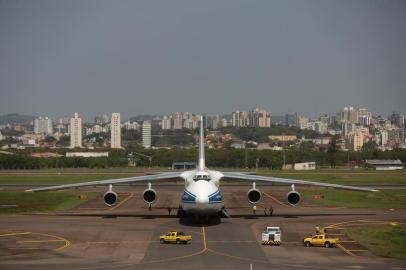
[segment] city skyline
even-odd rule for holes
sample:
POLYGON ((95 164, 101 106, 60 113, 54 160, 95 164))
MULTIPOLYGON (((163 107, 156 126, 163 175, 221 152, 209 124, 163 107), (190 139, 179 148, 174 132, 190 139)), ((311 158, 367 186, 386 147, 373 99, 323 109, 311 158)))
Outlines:
POLYGON ((275 115, 297 112, 308 116, 340 110, 343 104, 366 107, 377 114, 387 115, 394 111, 406 113, 404 102, 406 98, 406 37, 403 32, 406 27, 406 3, 402 1, 275 1, 248 3, 244 1, 204 2, 184 2, 170 3, 90 1, 37 1, 33 2, 2 0, 0 4, 0 30, 1 36, 0 61, 0 114, 13 113, 48 115, 53 118, 68 116, 77 111, 85 116, 120 111, 123 119, 140 114, 163 114, 175 111, 188 111, 221 114, 243 108, 261 107, 275 115))

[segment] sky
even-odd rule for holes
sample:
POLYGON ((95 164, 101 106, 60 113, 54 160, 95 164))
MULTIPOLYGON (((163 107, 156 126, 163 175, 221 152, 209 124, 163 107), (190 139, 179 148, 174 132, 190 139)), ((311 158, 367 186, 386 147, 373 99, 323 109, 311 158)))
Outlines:
POLYGON ((304 115, 314 116, 324 113, 336 113, 347 105, 368 107, 375 115, 387 115, 394 111, 406 114, 406 1, 366 0, 279 0, 250 0, 161 1, 151 0, 124 1, 84 0, 38 0, 34 1, 0 0, 0 114, 17 113, 55 117, 69 116, 76 112, 88 120, 101 113, 121 112, 123 118, 141 114, 162 114, 180 111, 214 114, 230 113, 235 110, 247 110, 257 107, 263 108, 275 115, 294 112, 304 115))

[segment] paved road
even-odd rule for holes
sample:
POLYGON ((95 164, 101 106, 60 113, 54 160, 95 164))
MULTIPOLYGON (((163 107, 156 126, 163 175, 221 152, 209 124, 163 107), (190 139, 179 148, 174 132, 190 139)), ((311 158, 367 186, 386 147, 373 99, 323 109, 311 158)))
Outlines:
POLYGON ((308 234, 314 232, 314 226, 329 227, 329 232, 340 235, 345 227, 364 223, 373 224, 385 224, 391 222, 406 223, 406 211, 372 210, 317 207, 305 201, 298 207, 287 206, 283 199, 287 191, 286 187, 264 187, 264 197, 258 208, 256 216, 252 215, 251 208, 245 197, 249 186, 223 186, 223 193, 232 219, 211 220, 210 224, 203 225, 188 219, 179 219, 172 215, 168 216, 167 207, 177 208, 180 198, 180 186, 156 186, 159 198, 152 211, 148 210, 141 197, 143 187, 119 188, 120 202, 114 207, 107 209, 99 198, 66 213, 27 215, 0 215, 0 269, 165 269, 250 269, 250 264, 257 269, 406 269, 406 262, 376 257, 350 239, 340 236, 344 241, 342 246, 328 249, 324 248, 307 248, 302 245, 301 239, 308 234), (279 246, 263 246, 259 244, 261 230, 268 225, 282 226, 283 232, 283 244, 279 246), (184 230, 193 236, 193 241, 189 245, 162 244, 158 243, 159 235, 172 229, 184 230), (263 214, 263 207, 274 207, 274 215, 270 217, 263 214))

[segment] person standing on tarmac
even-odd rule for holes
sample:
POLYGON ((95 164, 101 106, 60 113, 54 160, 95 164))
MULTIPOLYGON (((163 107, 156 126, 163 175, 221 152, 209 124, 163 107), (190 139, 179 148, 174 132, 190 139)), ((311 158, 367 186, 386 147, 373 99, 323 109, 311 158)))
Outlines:
POLYGON ((265 206, 264 211, 264 215, 267 216, 268 215, 267 212, 267 208, 265 206))
POLYGON ((269 216, 272 216, 273 215, 273 211, 274 211, 273 207, 270 207, 269 210, 269 216))
POLYGON ((168 212, 169 217, 171 213, 171 207, 169 207, 167 208, 168 212))
POLYGON ((256 215, 256 212, 257 208, 255 204, 253 207, 253 214, 256 215))

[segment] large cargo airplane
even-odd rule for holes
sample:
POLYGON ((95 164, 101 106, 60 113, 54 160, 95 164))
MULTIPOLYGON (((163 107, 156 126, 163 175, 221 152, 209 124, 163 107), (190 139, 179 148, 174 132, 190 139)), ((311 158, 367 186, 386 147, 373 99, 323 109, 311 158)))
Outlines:
POLYGON ((209 170, 205 165, 204 131, 203 124, 203 119, 201 116, 200 121, 200 128, 199 151, 198 164, 197 169, 180 172, 171 172, 134 177, 95 181, 78 183, 32 189, 27 191, 31 192, 57 190, 90 186, 95 186, 104 185, 109 186, 108 190, 103 197, 105 202, 108 206, 112 206, 117 202, 118 196, 113 190, 113 185, 118 184, 139 182, 143 181, 148 182, 148 186, 143 193, 143 199, 150 206, 156 201, 157 195, 156 191, 152 187, 152 182, 163 180, 178 179, 184 180, 184 187, 182 199, 178 213, 183 214, 191 214, 206 217, 212 215, 224 214, 228 217, 220 190, 220 182, 227 180, 237 180, 248 181, 252 183, 252 187, 247 191, 247 198, 250 203, 254 204, 260 201, 261 197, 261 192, 256 186, 256 182, 264 182, 291 185, 291 189, 287 194, 286 198, 289 204, 294 205, 299 203, 301 196, 295 189, 295 185, 305 185, 325 187, 358 191, 363 191, 372 192, 377 190, 366 188, 317 182, 292 179, 269 177, 236 172, 224 172, 209 170))

